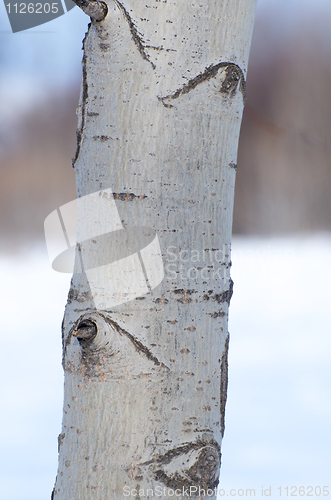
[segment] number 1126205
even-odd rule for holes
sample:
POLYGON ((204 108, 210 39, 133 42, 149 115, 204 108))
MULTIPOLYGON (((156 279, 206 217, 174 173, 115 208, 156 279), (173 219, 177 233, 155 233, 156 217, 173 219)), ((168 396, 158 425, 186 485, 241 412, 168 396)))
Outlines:
POLYGON ((37 13, 44 14, 52 13, 54 14, 58 13, 58 3, 36 3, 29 2, 31 3, 23 3, 7 4, 6 6, 9 14, 13 13, 18 14, 39 14, 37 13))
POLYGON ((280 487, 276 488, 279 490, 279 496, 305 496, 309 497, 324 496, 329 496, 329 486, 314 486, 316 487, 310 486, 292 486, 280 487))

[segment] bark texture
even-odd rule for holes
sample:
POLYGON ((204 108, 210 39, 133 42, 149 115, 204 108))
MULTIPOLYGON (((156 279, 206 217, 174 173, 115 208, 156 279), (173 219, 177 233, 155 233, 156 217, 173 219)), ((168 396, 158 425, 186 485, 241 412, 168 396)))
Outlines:
MULTIPOLYGON (((112 287, 112 274, 108 272, 105 263, 110 252, 112 263, 122 259, 124 244, 118 239, 95 237, 95 244, 85 245, 85 259, 98 260, 99 270, 78 272, 82 247, 77 245, 76 271, 73 276, 63 323, 63 363, 65 378, 63 427, 59 439, 59 468, 53 494, 54 500, 117 500, 123 498, 153 498, 153 493, 163 490, 159 498, 168 498, 169 488, 177 491, 176 498, 187 498, 188 487, 191 497, 202 498, 197 488, 214 489, 218 484, 227 386, 228 308, 232 293, 230 248, 237 148, 245 94, 245 79, 256 0, 207 0, 203 3, 172 0, 109 0, 107 16, 100 22, 92 21, 83 43, 83 82, 78 114, 77 149, 73 163, 76 174, 78 199, 93 193, 107 205, 78 205, 78 241, 83 242, 108 230, 118 234, 125 229, 135 235, 129 246, 137 255, 149 236, 146 227, 156 236, 162 256, 164 279, 154 289, 146 278, 148 292, 121 304, 112 287), (104 222, 104 209, 108 204, 117 211, 117 216, 104 222)), ((141 249, 139 260, 147 279, 154 255, 146 257, 141 249)), ((127 269, 122 285, 129 299, 134 280, 127 269)))

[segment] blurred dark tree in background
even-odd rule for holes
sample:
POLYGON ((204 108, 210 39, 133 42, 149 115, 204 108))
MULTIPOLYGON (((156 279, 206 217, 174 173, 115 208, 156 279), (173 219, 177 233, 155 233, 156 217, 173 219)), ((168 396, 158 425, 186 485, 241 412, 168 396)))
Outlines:
MULTIPOLYGON (((298 232, 331 231, 331 95, 330 91, 331 71, 331 38, 325 36, 322 19, 301 21, 283 37, 280 31, 276 38, 269 29, 272 18, 269 11, 269 21, 264 17, 257 17, 247 79, 248 98, 244 113, 239 149, 233 229, 236 234, 292 234, 298 232)), ((13 250, 23 244, 43 238, 43 221, 48 214, 62 204, 75 198, 74 172, 71 165, 76 146, 76 108, 78 104, 79 88, 78 84, 65 92, 61 91, 40 102, 16 122, 15 130, 9 133, 3 123, 0 129, 0 225, 1 229, 0 250, 13 250)))
POLYGON ((263 44, 265 25, 257 23, 253 42, 247 82, 248 97, 244 113, 239 146, 233 233, 252 234, 279 234, 299 232, 331 230, 331 95, 329 89, 331 78, 331 39, 325 39, 322 32, 318 34, 315 23, 311 20, 302 25, 285 40, 279 39, 277 45, 267 47, 270 57, 259 57, 259 47, 263 44))
POLYGON ((44 220, 49 213, 61 205, 75 198, 75 186, 74 171, 71 165, 71 159, 75 153, 77 119, 75 114, 79 93, 79 87, 67 91, 66 95, 54 95, 47 102, 41 102, 39 106, 22 117, 15 131, 15 137, 10 140, 0 159, 1 176, 0 191, 0 224, 1 230, 0 251, 13 251, 16 246, 44 238, 43 233, 44 220))

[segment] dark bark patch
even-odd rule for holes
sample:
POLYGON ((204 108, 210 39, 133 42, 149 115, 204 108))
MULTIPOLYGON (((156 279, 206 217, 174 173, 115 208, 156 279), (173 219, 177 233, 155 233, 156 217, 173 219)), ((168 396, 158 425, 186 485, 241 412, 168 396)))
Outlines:
POLYGON ((133 193, 128 192, 126 193, 113 193, 114 198, 115 200, 124 201, 132 201, 136 199, 138 199, 141 201, 148 197, 145 195, 137 195, 133 193))
POLYGON ((221 433, 222 437, 224 436, 225 426, 225 410, 227 397, 228 377, 228 361, 229 339, 229 335, 228 333, 225 343, 225 347, 222 356, 221 360, 220 375, 220 402, 221 424, 221 433))
POLYGON ((110 46, 110 44, 100 43, 99 46, 102 52, 107 52, 109 50, 110 46))
POLYGON ((158 51, 175 52, 177 52, 177 50, 173 49, 166 49, 161 45, 162 46, 157 46, 145 45, 145 49, 152 49, 158 51))
POLYGON ((183 296, 185 297, 178 299, 177 298, 177 302, 181 303, 182 304, 188 304, 192 302, 192 299, 188 297, 183 296))
POLYGON ((177 319, 173 319, 175 320, 167 320, 167 322, 173 325, 174 325, 178 322, 177 319))
POLYGON ((223 317, 225 316, 225 312, 221 310, 217 311, 208 314, 214 319, 218 318, 219 317, 223 317))
POLYGON ((60 447, 62 446, 64 438, 65 438, 65 433, 60 433, 58 436, 58 452, 60 452, 60 447))
POLYGON ((80 291, 74 288, 70 288, 68 295, 67 305, 71 304, 74 300, 80 303, 83 303, 87 301, 92 301, 93 297, 91 291, 86 291, 81 293, 80 291))
POLYGON ((183 354, 187 354, 190 353, 190 350, 186 347, 185 347, 179 351, 183 354))
POLYGON ((169 302, 168 299, 167 299, 163 297, 161 298, 157 298, 155 301, 155 303, 162 305, 167 304, 169 302))
POLYGON ((229 306, 233 293, 233 285, 234 283, 232 279, 230 279, 230 282, 229 289, 219 294, 216 294, 212 297, 216 302, 220 304, 223 303, 227 303, 229 306))
POLYGON ((192 302, 192 298, 190 297, 188 297, 196 292, 197 291, 188 289, 189 290, 179 289, 175 289, 171 291, 176 295, 181 297, 175 299, 180 303, 183 304, 187 304, 192 302))
POLYGON ((95 135, 94 137, 93 135, 93 140, 97 141, 98 140, 102 142, 105 142, 109 140, 113 140, 112 137, 104 135, 98 136, 100 135, 95 135))
POLYGON ((83 74, 82 83, 82 93, 81 116, 81 124, 80 128, 76 131, 77 143, 76 151, 72 163, 73 169, 75 166, 75 164, 78 158, 81 146, 83 130, 85 125, 85 115, 86 107, 88 96, 88 88, 87 77, 86 60, 87 62, 86 49, 85 44, 91 28, 91 23, 89 23, 87 32, 83 40, 83 49, 82 70, 83 74))
POLYGON ((64 317, 61 324, 61 332, 62 346, 64 341, 65 330, 64 317))
POLYGON ((183 329, 185 330, 193 332, 197 330, 196 329, 192 324, 190 327, 186 328, 183 329))

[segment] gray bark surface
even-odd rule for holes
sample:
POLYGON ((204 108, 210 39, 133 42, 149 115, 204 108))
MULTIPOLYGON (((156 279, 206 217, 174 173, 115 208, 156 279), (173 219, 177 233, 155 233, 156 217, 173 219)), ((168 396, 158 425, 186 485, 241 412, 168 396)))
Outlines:
MULTIPOLYGON (((82 92, 78 112, 77 150, 73 163, 76 175, 78 200, 93 200, 78 204, 77 248, 76 262, 63 323, 63 364, 65 375, 63 426, 59 439, 59 467, 52 498, 59 500, 114 500, 126 498, 154 497, 147 490, 162 491, 160 498, 168 498, 169 489, 191 488, 191 497, 202 497, 194 488, 214 489, 218 485, 227 387, 228 308, 232 293, 230 246, 238 138, 245 96, 245 79, 256 0, 245 0, 196 2, 167 0, 126 0, 123 4, 116 0, 107 2, 108 12, 102 22, 92 21, 84 40, 82 92), (105 265, 110 251, 115 264, 123 258, 124 240, 98 237, 111 230, 118 235, 133 233, 129 246, 142 266, 148 291, 129 300, 137 285, 133 271, 126 268, 121 285, 125 297, 120 296, 105 265), (155 288, 150 284, 158 280, 158 247, 162 255, 164 278, 155 288), (152 254, 144 254, 143 244, 155 234, 157 238, 152 254), (145 492, 135 496, 124 494, 134 489, 145 492), (94 237, 96 243, 85 246, 83 242, 94 237), (108 206, 113 217, 104 216, 108 206)), ((174 498, 188 498, 183 492, 174 498)))

